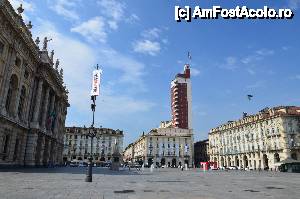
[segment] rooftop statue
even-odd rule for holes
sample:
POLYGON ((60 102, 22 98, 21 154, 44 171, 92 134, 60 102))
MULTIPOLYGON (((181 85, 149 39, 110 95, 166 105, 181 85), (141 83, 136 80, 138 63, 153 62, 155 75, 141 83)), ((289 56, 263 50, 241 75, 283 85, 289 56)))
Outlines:
POLYGON ((58 72, 58 67, 60 63, 59 59, 57 59, 55 64, 55 68, 58 72))
POLYGON ((46 37, 44 38, 43 49, 45 51, 47 51, 48 43, 48 42, 52 40, 53 39, 49 39, 46 37))
POLYGON ((52 50, 50 54, 50 59, 53 64, 54 56, 54 50, 52 50))

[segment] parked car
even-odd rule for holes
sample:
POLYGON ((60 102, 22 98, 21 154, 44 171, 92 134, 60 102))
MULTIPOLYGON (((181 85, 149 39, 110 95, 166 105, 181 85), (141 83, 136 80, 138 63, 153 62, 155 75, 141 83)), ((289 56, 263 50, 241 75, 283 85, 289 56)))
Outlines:
POLYGON ((78 167, 79 166, 78 162, 70 162, 70 167, 78 167))
POLYGON ((231 170, 238 170, 238 167, 236 166, 229 166, 228 169, 231 170))
POLYGON ((89 165, 87 163, 82 161, 81 163, 80 161, 78 166, 81 167, 87 167, 89 165))

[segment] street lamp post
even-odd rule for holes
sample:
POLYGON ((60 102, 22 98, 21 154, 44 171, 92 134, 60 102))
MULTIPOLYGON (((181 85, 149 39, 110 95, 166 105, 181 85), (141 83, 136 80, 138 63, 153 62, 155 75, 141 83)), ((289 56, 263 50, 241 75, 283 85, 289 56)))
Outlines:
POLYGON ((92 124, 89 130, 88 136, 91 138, 91 150, 88 165, 86 175, 85 181, 88 182, 92 182, 92 173, 93 161, 92 163, 93 155, 93 139, 96 135, 96 133, 94 129, 94 116, 96 104, 95 105, 96 97, 97 96, 91 96, 91 100, 94 102, 91 104, 91 108, 93 115, 92 120, 92 124))
POLYGON ((88 164, 88 168, 87 168, 85 181, 88 182, 92 182, 92 171, 93 161, 92 163, 93 155, 93 139, 96 135, 96 132, 94 128, 94 117, 96 105, 96 96, 99 96, 100 90, 100 83, 102 71, 97 64, 96 70, 93 71, 93 78, 92 83, 91 98, 92 102, 91 106, 92 114, 92 124, 89 130, 88 136, 91 138, 91 150, 88 164))

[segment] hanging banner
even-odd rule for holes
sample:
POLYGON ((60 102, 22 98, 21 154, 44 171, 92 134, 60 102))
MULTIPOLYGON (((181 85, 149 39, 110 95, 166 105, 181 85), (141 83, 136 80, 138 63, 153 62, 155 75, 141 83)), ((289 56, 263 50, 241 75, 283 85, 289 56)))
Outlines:
POLYGON ((93 73, 92 85, 91 96, 99 96, 100 92, 100 86, 101 78, 102 70, 94 70, 93 73))

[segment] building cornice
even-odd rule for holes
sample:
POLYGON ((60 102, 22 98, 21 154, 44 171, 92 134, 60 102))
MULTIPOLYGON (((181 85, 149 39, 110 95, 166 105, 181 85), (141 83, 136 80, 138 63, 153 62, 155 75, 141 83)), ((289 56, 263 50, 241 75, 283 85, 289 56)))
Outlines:
POLYGON ((23 18, 19 15, 17 14, 8 0, 2 0, 2 2, 0 4, 0 9, 2 13, 3 13, 10 24, 17 33, 22 39, 23 41, 29 49, 34 58, 39 62, 39 52, 38 48, 32 38, 32 34, 31 33, 25 24, 23 18))
POLYGON ((280 117, 300 117, 300 107, 292 106, 279 106, 277 107, 264 109, 257 114, 251 115, 245 117, 235 121, 231 121, 225 124, 219 126, 210 130, 209 134, 212 134, 217 133, 223 131, 235 129, 246 126, 262 122, 267 120, 274 119, 280 117))

